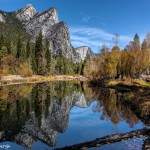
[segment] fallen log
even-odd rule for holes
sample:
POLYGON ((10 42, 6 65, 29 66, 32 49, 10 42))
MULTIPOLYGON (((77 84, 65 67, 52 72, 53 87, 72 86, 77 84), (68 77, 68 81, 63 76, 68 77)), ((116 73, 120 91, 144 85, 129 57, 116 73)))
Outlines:
POLYGON ((145 139, 142 150, 150 150, 150 136, 146 139, 145 139))
POLYGON ((135 138, 139 138, 145 136, 149 136, 150 134, 150 129, 143 128, 145 129, 141 129, 125 133, 117 134, 109 135, 104 137, 98 138, 93 141, 83 142, 85 143, 76 144, 71 146, 59 148, 54 149, 56 150, 78 150, 94 147, 99 147, 103 145, 117 142, 124 140, 129 140, 135 138))

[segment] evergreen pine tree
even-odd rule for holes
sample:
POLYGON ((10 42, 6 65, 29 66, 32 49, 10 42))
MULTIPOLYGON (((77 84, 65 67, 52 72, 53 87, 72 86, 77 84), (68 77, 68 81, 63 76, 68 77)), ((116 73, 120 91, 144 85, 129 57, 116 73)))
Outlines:
POLYGON ((33 72, 36 73, 37 69, 35 57, 35 47, 33 45, 31 53, 31 64, 33 72))
POLYGON ((40 75, 44 75, 45 71, 44 58, 44 51, 42 41, 42 33, 41 30, 36 40, 35 47, 35 53, 36 67, 37 68, 36 73, 40 75))
POLYGON ((30 40, 28 40, 26 46, 26 57, 28 61, 28 65, 30 69, 31 66, 31 55, 30 57, 31 53, 30 40))
POLYGON ((47 73, 49 76, 51 69, 51 50, 49 48, 49 42, 46 38, 45 46, 46 52, 45 59, 46 57, 46 67, 47 73))
POLYGON ((0 36, 0 49, 3 45, 4 47, 4 37, 2 33, 0 36))
POLYGON ((6 41, 6 45, 8 52, 8 54, 12 54, 11 47, 11 41, 10 37, 9 38, 8 37, 6 41))
POLYGON ((26 58, 29 58, 30 56, 30 50, 31 52, 30 47, 30 40, 28 40, 26 46, 26 58))
POLYGON ((22 47, 21 38, 19 36, 17 43, 17 52, 16 57, 19 58, 21 57, 22 47))
POLYGON ((140 39, 137 33, 136 32, 134 39, 134 45, 135 43, 136 50, 140 50, 140 39))
POLYGON ((26 43, 22 43, 21 56, 22 59, 26 60, 26 43))
POLYGON ((55 69, 56 74, 62 74, 63 67, 61 66, 63 66, 62 57, 62 51, 60 48, 57 52, 56 60, 56 64, 55 69))

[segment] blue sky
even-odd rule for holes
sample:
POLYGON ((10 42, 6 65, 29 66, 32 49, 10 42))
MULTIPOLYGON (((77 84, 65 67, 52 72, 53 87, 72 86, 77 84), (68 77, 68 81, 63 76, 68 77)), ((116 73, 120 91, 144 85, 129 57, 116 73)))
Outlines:
POLYGON ((132 40, 136 32, 139 34, 142 42, 145 35, 150 29, 150 0, 0 0, 0 9, 7 11, 12 11, 23 7, 28 4, 32 4, 39 13, 50 7, 57 7, 59 15, 59 20, 67 22, 70 30, 72 46, 76 47, 83 46, 87 46, 91 47, 94 52, 97 52, 100 46, 104 44, 109 45, 107 46, 112 46, 113 44, 112 40, 113 34, 118 33, 120 36, 120 41, 119 43, 122 48, 132 40))

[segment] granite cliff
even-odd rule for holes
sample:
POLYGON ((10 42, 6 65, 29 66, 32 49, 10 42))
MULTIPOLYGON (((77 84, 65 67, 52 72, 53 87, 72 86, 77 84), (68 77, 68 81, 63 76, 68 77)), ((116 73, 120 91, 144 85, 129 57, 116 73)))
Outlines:
POLYGON ((81 60, 84 61, 86 58, 87 57, 92 55, 91 49, 90 48, 86 46, 83 46, 75 49, 76 51, 79 55, 81 60))
POLYGON ((5 19, 1 13, 0 14, 0 22, 4 22, 5 24, 5 19))
POLYGON ((75 62, 79 62, 84 61, 87 55, 87 54, 91 54, 91 51, 89 47, 84 46, 77 48, 73 48, 73 46, 71 45, 69 29, 67 25, 64 21, 59 22, 58 13, 56 8, 50 8, 42 13, 38 13, 34 7, 30 4, 27 5, 27 6, 16 11, 12 12, 8 12, 0 11, 0 22, 6 24, 10 23, 11 25, 16 24, 20 24, 26 32, 30 35, 33 42, 35 41, 36 37, 39 33, 41 30, 43 37, 43 39, 47 39, 50 43, 50 48, 52 52, 53 55, 57 55, 61 50, 61 54, 67 58, 74 61, 75 62))
POLYGON ((34 7, 30 4, 28 5, 24 8, 20 9, 16 11, 16 17, 21 21, 28 21, 32 18, 34 17, 32 16, 35 16, 37 12, 36 11, 34 7))
MULTIPOLYGON (((53 55, 57 55, 61 50, 62 55, 74 61, 75 62, 79 62, 84 61, 88 53, 89 55, 91 51, 88 47, 73 48, 73 46, 71 45, 69 29, 67 25, 64 21, 60 22, 59 22, 57 9, 55 8, 51 8, 39 14, 34 7, 30 4, 23 8, 18 10, 14 12, 13 12, 16 18, 20 21, 21 21, 23 26, 27 32, 28 33, 30 34, 33 41, 35 41, 36 36, 38 35, 40 31, 42 31, 43 37, 43 39, 48 39, 50 43, 50 48, 52 52, 53 55)), ((5 16, 3 16, 0 12, 0 20, 1 22, 5 22, 5 16)))

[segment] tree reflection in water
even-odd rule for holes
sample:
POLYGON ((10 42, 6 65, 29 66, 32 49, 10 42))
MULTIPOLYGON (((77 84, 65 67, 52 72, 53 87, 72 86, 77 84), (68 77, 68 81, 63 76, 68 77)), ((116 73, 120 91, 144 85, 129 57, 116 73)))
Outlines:
POLYGON ((11 141, 17 143, 26 147, 31 148, 33 144, 38 140, 43 142, 50 146, 54 146, 56 143, 57 134, 65 132, 67 128, 69 119, 70 111, 73 106, 84 107, 88 107, 92 101, 96 101, 96 103, 93 107, 93 112, 101 112, 102 114, 100 117, 101 120, 110 120, 114 124, 118 124, 120 120, 124 120, 132 127, 140 121, 136 116, 123 102, 128 96, 124 93, 125 94, 118 93, 114 90, 110 89, 93 89, 89 88, 86 84, 81 83, 77 83, 72 81, 73 82, 59 82, 43 83, 31 85, 15 85, 3 87, 0 88, 0 141, 11 141))
MULTIPOLYGON (((93 109, 94 112, 102 112, 102 115, 99 117, 103 120, 108 120, 110 119, 114 124, 118 124, 120 122, 118 121, 124 120, 129 124, 132 129, 136 123, 137 124, 139 121, 139 119, 137 117, 129 107, 128 105, 125 105, 125 103, 123 103, 127 96, 127 94, 125 93, 119 93, 112 89, 108 89, 104 88, 105 89, 101 88, 103 89, 94 89, 93 92, 95 94, 97 101, 97 102, 93 109)), ((128 94, 130 94, 129 92, 128 94)))

